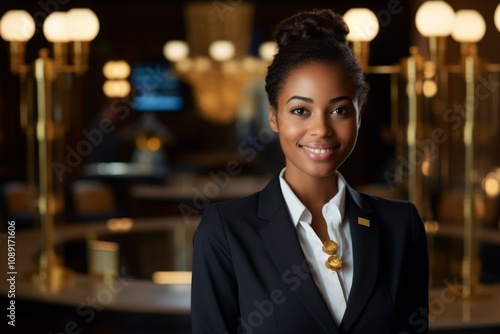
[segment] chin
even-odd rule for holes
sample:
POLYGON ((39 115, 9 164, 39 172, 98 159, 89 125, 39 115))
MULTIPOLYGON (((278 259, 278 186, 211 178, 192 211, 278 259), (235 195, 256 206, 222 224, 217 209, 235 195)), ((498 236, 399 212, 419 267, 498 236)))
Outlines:
POLYGON ((335 174, 336 171, 338 166, 334 166, 336 167, 320 168, 309 168, 304 171, 306 175, 307 174, 313 177, 322 178, 326 178, 330 177, 335 174))

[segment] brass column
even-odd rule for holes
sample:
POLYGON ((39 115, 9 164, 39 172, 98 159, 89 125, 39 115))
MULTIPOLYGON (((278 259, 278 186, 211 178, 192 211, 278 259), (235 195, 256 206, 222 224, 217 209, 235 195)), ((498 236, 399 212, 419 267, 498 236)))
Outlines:
POLYGON ((40 259, 40 266, 38 276, 39 283, 45 283, 51 286, 55 279, 54 272, 56 265, 56 257, 54 249, 54 227, 56 203, 54 192, 53 174, 50 167, 51 162, 53 159, 53 143, 55 135, 53 119, 52 94, 52 84, 54 72, 52 60, 49 59, 47 49, 41 49, 39 57, 35 62, 35 76, 37 84, 37 100, 38 108, 37 137, 39 145, 39 181, 40 187, 39 202, 39 206, 41 229, 41 243, 42 247, 40 259))

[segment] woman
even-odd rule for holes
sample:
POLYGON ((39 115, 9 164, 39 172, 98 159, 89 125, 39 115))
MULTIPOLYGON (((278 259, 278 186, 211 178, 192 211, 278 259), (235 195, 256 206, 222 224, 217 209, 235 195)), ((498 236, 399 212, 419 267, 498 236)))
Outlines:
POLYGON ((207 207, 194 237, 192 296, 192 317, 193 333, 416 333, 427 333, 428 301, 428 260, 425 231, 415 206, 407 201, 387 200, 358 193, 351 188, 337 170, 354 149, 361 120, 360 112, 368 91, 362 71, 346 42, 348 28, 341 17, 328 9, 294 15, 279 24, 275 34, 279 50, 268 70, 266 85, 270 106, 269 120, 272 129, 277 132, 286 160, 285 168, 261 191, 246 198, 211 205, 207 207))

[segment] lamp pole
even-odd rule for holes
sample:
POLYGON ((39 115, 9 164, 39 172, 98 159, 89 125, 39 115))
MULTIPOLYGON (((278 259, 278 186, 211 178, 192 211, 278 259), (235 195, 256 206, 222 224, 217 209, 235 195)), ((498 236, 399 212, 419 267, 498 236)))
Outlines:
MULTIPOLYGON (((65 100, 64 93, 53 87, 61 87, 61 74, 68 73, 82 75, 88 69, 88 44, 98 34, 99 22, 95 14, 90 9, 76 8, 66 12, 54 12, 47 16, 43 27, 46 38, 54 44, 54 59, 50 59, 48 49, 41 49, 33 67, 24 63, 25 44, 35 33, 35 24, 33 18, 25 10, 12 10, 5 13, 0 20, 0 34, 10 45, 11 72, 20 75, 21 85, 20 117, 22 127, 26 129, 28 144, 29 165, 36 165, 29 163, 36 161, 34 140, 38 141, 38 184, 39 192, 37 204, 40 221, 41 234, 40 238, 41 248, 38 271, 34 278, 35 282, 50 290, 57 289, 65 279, 67 271, 57 265, 57 259, 54 246, 54 230, 57 214, 63 212, 62 192, 55 189, 62 188, 62 184, 56 184, 51 166, 57 146, 64 138, 64 125, 61 118, 67 116, 69 110, 61 110, 67 105, 61 102, 65 100), (32 72, 36 78, 37 112, 36 116, 31 104, 33 92, 28 78, 32 72), (66 65, 67 45, 70 41, 74 44, 73 65, 66 65), (55 118, 55 105, 57 105, 59 116, 55 118)), ((34 167, 29 167, 28 183, 34 182, 36 172, 34 167)))

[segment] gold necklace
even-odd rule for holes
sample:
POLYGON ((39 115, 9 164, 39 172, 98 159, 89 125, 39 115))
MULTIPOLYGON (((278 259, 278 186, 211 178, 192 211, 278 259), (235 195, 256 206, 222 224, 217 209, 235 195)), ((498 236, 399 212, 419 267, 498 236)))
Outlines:
POLYGON ((342 259, 336 255, 338 248, 338 244, 332 240, 328 240, 326 241, 325 241, 322 248, 324 252, 331 256, 326 260, 325 264, 326 268, 332 270, 332 271, 336 271, 342 268, 342 259))

